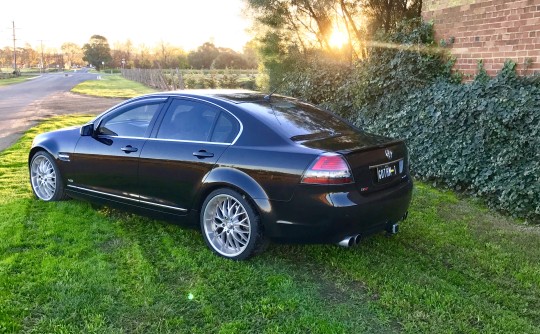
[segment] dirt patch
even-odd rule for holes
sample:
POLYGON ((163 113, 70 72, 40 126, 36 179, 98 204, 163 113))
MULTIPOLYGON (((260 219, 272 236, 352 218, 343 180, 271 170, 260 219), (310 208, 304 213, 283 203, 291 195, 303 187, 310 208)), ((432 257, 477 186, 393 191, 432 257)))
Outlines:
POLYGON ((0 139, 0 151, 4 150, 17 140, 29 129, 41 121, 50 117, 58 115, 73 114, 87 114, 96 115, 123 101, 125 99, 95 97, 75 94, 68 92, 64 92, 50 95, 44 99, 36 101, 29 105, 21 112, 17 113, 15 117, 6 121, 5 124, 1 124, 2 132, 2 137, 0 139))

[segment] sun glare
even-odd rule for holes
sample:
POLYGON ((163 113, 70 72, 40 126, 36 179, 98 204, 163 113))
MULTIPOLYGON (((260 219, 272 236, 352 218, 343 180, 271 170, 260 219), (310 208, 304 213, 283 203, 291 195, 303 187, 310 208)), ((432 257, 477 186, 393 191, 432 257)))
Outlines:
POLYGON ((334 29, 330 37, 329 42, 330 46, 336 48, 340 48, 344 46, 348 41, 348 36, 347 32, 344 31, 339 29, 334 29))

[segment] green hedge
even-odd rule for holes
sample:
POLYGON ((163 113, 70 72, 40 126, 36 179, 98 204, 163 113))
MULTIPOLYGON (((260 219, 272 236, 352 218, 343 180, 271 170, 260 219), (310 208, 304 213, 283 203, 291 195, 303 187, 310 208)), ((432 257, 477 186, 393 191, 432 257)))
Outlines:
MULTIPOLYGON (((360 112, 357 123, 373 132, 406 139, 410 150, 412 172, 418 178, 436 181, 457 190, 484 198, 490 206, 516 216, 527 218, 531 222, 540 223, 540 76, 516 77, 513 63, 507 63, 502 71, 494 78, 487 78, 483 72, 471 83, 457 84, 446 81, 440 81, 408 94, 400 107, 383 113, 369 113, 370 117, 360 112)), ((385 101, 391 106, 391 95, 385 101)), ((383 102, 377 107, 385 107, 383 102)))

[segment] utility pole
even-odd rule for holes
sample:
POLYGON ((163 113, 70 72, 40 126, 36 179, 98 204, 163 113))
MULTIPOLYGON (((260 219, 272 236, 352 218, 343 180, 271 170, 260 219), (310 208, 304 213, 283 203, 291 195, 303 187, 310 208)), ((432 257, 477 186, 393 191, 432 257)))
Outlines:
POLYGON ((17 65, 16 48, 16 43, 15 30, 15 26, 14 21, 12 21, 13 33, 13 46, 14 50, 13 50, 14 68, 14 72, 17 72, 17 65))
POLYGON ((40 40, 41 46, 41 61, 40 72, 41 74, 44 70, 44 55, 43 44, 43 40, 40 40))

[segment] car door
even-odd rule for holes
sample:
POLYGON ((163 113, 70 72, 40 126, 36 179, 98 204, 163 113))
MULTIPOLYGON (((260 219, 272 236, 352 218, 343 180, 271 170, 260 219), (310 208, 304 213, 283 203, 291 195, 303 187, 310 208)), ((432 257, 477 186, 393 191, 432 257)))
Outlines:
POLYGON ((178 98, 173 100, 163 117, 158 128, 145 145, 140 155, 139 178, 141 193, 141 203, 151 209, 157 209, 164 212, 175 214, 186 214, 190 208, 192 200, 200 186, 204 177, 214 166, 222 154, 234 140, 240 131, 240 123, 234 116, 220 107, 207 102, 196 100, 178 98))
POLYGON ((81 136, 76 146, 71 159, 72 171, 67 185, 71 190, 123 203, 134 204, 139 201, 138 186, 138 172, 139 156, 160 110, 166 102, 166 98, 157 98, 138 101, 121 106, 117 109, 107 113, 96 122, 93 136, 81 136))

